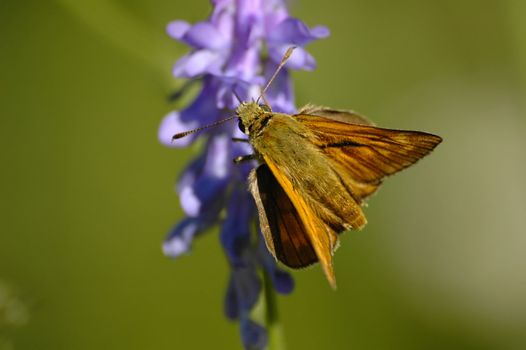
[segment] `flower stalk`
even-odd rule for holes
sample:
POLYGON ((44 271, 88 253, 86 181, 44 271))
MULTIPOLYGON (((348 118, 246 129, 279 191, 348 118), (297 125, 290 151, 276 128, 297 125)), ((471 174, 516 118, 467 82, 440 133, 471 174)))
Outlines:
MULTIPOLYGON (((283 0, 212 0, 213 10, 209 19, 192 25, 183 21, 172 21, 167 28, 169 35, 191 47, 191 52, 179 59, 172 70, 175 77, 201 81, 201 89, 194 100, 184 109, 172 112, 165 117, 159 129, 159 140, 168 147, 186 147, 198 139, 205 139, 203 150, 185 169, 179 179, 176 187, 186 218, 174 227, 163 244, 163 252, 174 259, 189 251, 193 240, 213 225, 221 224, 220 240, 231 268, 231 274, 225 299, 225 314, 230 319, 239 320, 241 337, 244 347, 252 349, 284 349, 282 331, 279 325, 275 292, 282 294, 289 294, 295 286, 292 277, 278 266, 261 239, 255 238, 253 228, 257 218, 255 204, 248 191, 247 178, 255 162, 233 165, 233 158, 254 153, 248 143, 232 142, 232 138, 247 138, 234 123, 228 122, 198 131, 173 140, 173 135, 214 123, 231 115, 239 103, 238 98, 244 101, 256 100, 265 84, 276 70, 285 51, 292 46, 297 47, 284 68, 277 75, 265 96, 274 111, 291 114, 296 110, 292 85, 289 74, 290 69, 314 70, 314 58, 302 47, 310 42, 328 35, 328 30, 321 26, 309 28, 301 21, 290 16, 283 0), (265 303, 265 316, 259 324, 251 316, 257 303, 262 298, 265 303)), ((256 229, 257 237, 262 234, 256 229)))
POLYGON ((265 297, 266 315, 266 321, 267 331, 269 336, 268 345, 269 350, 284 350, 286 349, 284 332, 282 324, 280 323, 276 292, 272 286, 272 282, 268 274, 264 272, 263 275, 265 297))

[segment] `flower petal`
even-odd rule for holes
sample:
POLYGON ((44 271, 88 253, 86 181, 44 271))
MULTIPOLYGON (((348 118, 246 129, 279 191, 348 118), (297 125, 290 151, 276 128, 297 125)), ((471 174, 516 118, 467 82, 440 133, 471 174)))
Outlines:
POLYGON ((207 144, 205 168, 204 171, 206 176, 218 178, 227 178, 232 167, 231 150, 232 141, 231 140, 231 136, 225 133, 221 133, 219 134, 215 134, 210 137, 207 144))
POLYGON ((232 277, 230 277, 227 289, 225 296, 224 307, 224 312, 227 318, 231 320, 236 320, 239 316, 239 303, 236 290, 235 288, 235 284, 232 277))
POLYGON ((261 290, 261 283, 254 265, 248 265, 246 266, 234 266, 233 268, 232 275, 239 302, 240 311, 243 313, 250 311, 257 301, 261 290))
POLYGON ((251 220, 252 222, 254 212, 253 201, 249 193, 244 186, 239 186, 231 192, 227 210, 227 216, 222 228, 220 238, 223 246, 232 265, 244 265, 243 255, 249 248, 250 242, 251 220))
POLYGON ((190 45, 195 48, 216 49, 220 49, 228 47, 229 43, 227 39, 209 22, 199 22, 191 27, 185 34, 182 40, 186 43, 190 45))
POLYGON ((193 217, 217 215, 223 205, 222 203, 227 189, 228 178, 217 178, 205 173, 198 178, 195 182, 189 186, 181 186, 179 193, 182 208, 186 215, 193 217))
POLYGON ((181 119, 181 114, 177 111, 173 111, 164 117, 158 130, 158 138, 161 143, 168 147, 185 147, 192 143, 196 136, 195 134, 191 134, 185 137, 175 140, 172 139, 173 135, 180 132, 190 130, 197 128, 199 124, 197 120, 191 120, 186 122, 181 119))
POLYGON ((328 37, 330 34, 330 30, 325 26, 316 26, 310 29, 311 35, 315 37, 316 39, 320 39, 328 37))
POLYGON ((203 88, 199 94, 189 107, 181 111, 174 111, 165 116, 161 123, 158 132, 158 137, 161 143, 169 147, 185 147, 192 143, 201 132, 192 133, 182 138, 175 140, 171 140, 174 134, 195 129, 210 123, 216 120, 221 116, 216 106, 217 87, 219 82, 213 78, 205 78, 203 82, 203 88))
POLYGON ((256 75, 248 81, 231 76, 224 75, 216 78, 221 79, 222 84, 217 93, 217 103, 216 107, 219 109, 228 109, 235 110, 240 101, 235 97, 234 92, 239 96, 241 102, 259 98, 260 88, 265 82, 264 76, 256 75))
POLYGON ((258 74, 260 57, 259 56, 259 48, 255 47, 256 48, 248 49, 242 48, 242 50, 235 50, 231 55, 229 59, 229 63, 225 69, 225 73, 227 76, 231 76, 235 77, 240 80, 249 81, 251 82, 258 74))
POLYGON ((258 33, 262 34, 262 27, 258 25, 263 17, 260 1, 236 1, 236 17, 235 15, 236 23, 234 36, 235 38, 235 45, 241 50, 249 50, 250 48, 254 48, 255 41, 251 41, 250 39, 255 39, 258 33))
POLYGON ((198 220, 191 218, 187 218, 174 227, 174 228, 169 234, 163 243, 162 248, 165 255, 174 258, 176 258, 183 254, 188 252, 191 248, 191 244, 195 235, 200 227, 198 220))
POLYGON ((268 33, 284 20, 289 17, 289 15, 286 6, 282 0, 265 0, 263 3, 263 10, 265 14, 264 20, 264 24, 265 32, 268 33))
POLYGON ((265 349, 268 341, 268 336, 265 328, 253 321, 247 318, 247 319, 241 321, 240 327, 240 331, 243 344, 246 349, 254 349, 261 350, 265 349))
POLYGON ((198 50, 188 54, 179 59, 174 66, 172 72, 174 76, 182 78, 194 78, 206 73, 221 75, 220 69, 226 58, 223 52, 214 51, 203 49, 202 50, 198 50))
POLYGON ((181 191, 180 196, 182 198, 181 205, 186 214, 190 216, 198 216, 202 215, 206 212, 218 212, 222 205, 224 198, 228 181, 228 179, 221 179, 205 176, 203 176, 197 180, 194 186, 185 188, 181 191))
POLYGON ((289 294, 293 291, 294 287, 294 281, 292 277, 289 273, 278 268, 277 267, 271 275, 270 274, 274 287, 278 293, 283 294, 289 294))
POLYGON ((204 152, 205 156, 204 163, 196 163, 196 168, 192 168, 182 177, 177 187, 181 201, 181 205, 185 213, 190 217, 207 216, 212 216, 217 214, 223 205, 223 201, 227 190, 227 184, 230 180, 229 175, 232 166, 230 144, 230 137, 224 133, 210 138, 204 152), (202 164, 202 168, 197 166, 202 164))
POLYGON ((177 40, 181 40, 186 33, 191 27, 191 26, 188 22, 179 20, 177 20, 169 23, 166 28, 167 33, 173 38, 177 40))
POLYGON ((186 167, 177 181, 176 192, 180 193, 185 187, 192 186, 196 182, 198 177, 203 173, 204 166, 206 159, 206 154, 203 152, 186 167))
POLYGON ((230 42, 230 45, 232 45, 233 38, 232 34, 234 29, 235 24, 235 20, 234 15, 235 5, 232 0, 217 0, 212 14, 209 19, 209 20, 224 37, 229 38, 230 42))
MULTIPOLYGON (((313 70, 316 66, 314 58, 304 49, 298 46, 293 52, 286 64, 285 67, 292 69, 299 70, 313 70)), ((269 47, 269 54, 274 62, 279 63, 283 57, 290 45, 283 45, 279 46, 273 46, 269 47)))
POLYGON ((193 186, 183 186, 179 193, 181 201, 181 206, 186 215, 193 217, 198 217, 201 211, 202 204, 201 200, 195 192, 193 186))
POLYGON ((329 31, 326 27, 318 26, 310 30, 301 20, 290 17, 280 23, 268 33, 268 39, 269 43, 278 44, 278 45, 285 44, 289 46, 296 45, 303 46, 312 41, 318 39, 323 38, 329 35, 329 31))

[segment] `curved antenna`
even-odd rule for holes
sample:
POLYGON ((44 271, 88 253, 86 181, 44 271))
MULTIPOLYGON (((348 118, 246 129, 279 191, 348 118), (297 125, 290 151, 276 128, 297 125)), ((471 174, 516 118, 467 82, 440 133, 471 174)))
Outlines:
POLYGON ((280 63, 262 91, 260 95, 256 101, 256 103, 259 103, 259 101, 262 97, 264 100, 264 96, 263 96, 279 72, 283 67, 286 63, 290 57, 293 51, 293 50, 297 47, 293 46, 288 48, 283 57, 280 63))
POLYGON ((224 123, 235 118, 237 118, 237 114, 229 117, 215 122, 195 129, 179 133, 176 134, 172 136, 172 141, 179 139, 188 135, 191 134, 201 131, 205 129, 219 125, 224 123))
POLYGON ((243 102, 238 94, 236 92, 234 87, 232 90, 232 92, 234 96, 237 100, 240 105, 243 102))

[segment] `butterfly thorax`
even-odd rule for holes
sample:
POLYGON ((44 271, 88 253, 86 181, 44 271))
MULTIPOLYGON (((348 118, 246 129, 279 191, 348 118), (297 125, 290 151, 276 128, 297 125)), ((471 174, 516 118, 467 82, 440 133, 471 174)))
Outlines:
POLYGON ((243 102, 236 108, 236 113, 240 119, 239 121, 239 125, 241 129, 246 135, 251 136, 255 136, 259 134, 268 122, 272 116, 268 107, 264 105, 259 105, 255 102, 243 102))

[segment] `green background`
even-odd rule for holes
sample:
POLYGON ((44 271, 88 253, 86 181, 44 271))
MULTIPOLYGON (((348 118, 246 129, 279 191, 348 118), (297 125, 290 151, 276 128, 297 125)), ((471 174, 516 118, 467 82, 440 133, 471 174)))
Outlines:
MULTIPOLYGON (((332 31, 331 36, 308 47, 319 63, 317 71, 293 73, 298 105, 310 102, 360 111, 381 126, 423 130, 441 135, 445 141, 432 155, 410 169, 388 181, 366 210, 370 224, 362 232, 345 234, 335 260, 339 290, 331 291, 319 267, 293 272, 297 285, 292 295, 278 299, 288 349, 526 349, 526 127, 526 3, 520 0, 338 1, 293 0, 290 13, 311 25, 326 24, 332 31)), ((162 116, 180 106, 167 104, 166 95, 180 83, 171 78, 171 64, 188 49, 165 35, 163 26, 172 19, 201 20, 208 16, 210 5, 206 0, 102 1, 0 1, 0 214, 0 282, 11 284, 30 311, 29 321, 23 326, 0 329, 0 347, 20 349, 241 349, 237 325, 226 320, 221 312, 228 271, 215 229, 196 241, 191 254, 173 262, 162 255, 160 245, 166 231, 183 216, 173 186, 177 174, 198 149, 174 150, 159 145, 156 134, 162 116)))

